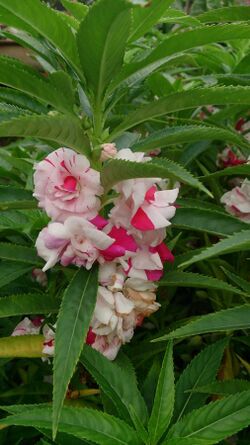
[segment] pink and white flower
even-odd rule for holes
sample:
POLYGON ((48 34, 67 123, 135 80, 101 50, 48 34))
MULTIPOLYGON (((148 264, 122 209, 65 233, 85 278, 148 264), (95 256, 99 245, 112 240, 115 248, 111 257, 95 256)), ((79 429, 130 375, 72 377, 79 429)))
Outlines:
POLYGON ((221 203, 225 204, 226 210, 231 214, 237 217, 241 220, 245 222, 250 223, 250 181, 246 178, 241 185, 242 186, 237 186, 230 191, 225 193, 221 198, 221 203))
POLYGON ((38 254, 47 262, 43 269, 45 271, 52 267, 59 261, 65 266, 71 264, 75 264, 90 269, 101 254, 105 255, 105 250, 111 246, 115 240, 102 231, 97 229, 95 225, 79 217, 70 217, 63 223, 51 223, 39 233, 36 243, 38 254))
POLYGON ((216 164, 220 167, 226 168, 238 165, 240 165, 246 162, 246 160, 240 152, 238 149, 235 153, 232 149, 227 147, 222 152, 218 154, 216 164))
POLYGON ((25 317, 15 328, 11 335, 14 336, 33 335, 37 335, 39 334, 43 319, 40 318, 35 320, 35 322, 34 322, 30 319, 27 317, 25 317), (39 323, 36 321, 39 320, 39 323))
POLYGON ((43 161, 41 161, 35 167, 34 182, 35 186, 34 195, 39 201, 39 207, 43 208, 51 219, 62 222, 68 217, 74 215, 82 216, 90 220, 96 216, 100 207, 100 201, 98 197, 104 192, 100 184, 100 173, 91 168, 88 160, 85 156, 77 154, 72 150, 67 148, 60 148, 49 154, 43 161))
POLYGON ((102 149, 100 160, 103 162, 110 159, 114 158, 117 154, 117 149, 115 144, 113 143, 106 143, 101 145, 102 149))

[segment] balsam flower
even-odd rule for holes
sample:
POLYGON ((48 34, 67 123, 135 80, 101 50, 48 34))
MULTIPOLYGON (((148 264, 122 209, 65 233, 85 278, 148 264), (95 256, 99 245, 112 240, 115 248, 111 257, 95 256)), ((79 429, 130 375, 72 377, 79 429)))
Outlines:
POLYGON ((73 150, 66 148, 60 148, 51 153, 42 161, 35 166, 34 183, 35 184, 34 195, 39 200, 39 207, 43 208, 52 220, 61 222, 65 221, 67 217, 74 215, 81 216, 90 220, 94 218, 97 214, 100 206, 100 201, 98 197, 104 192, 100 184, 100 173, 91 168, 88 160, 85 156, 77 154, 73 150))
POLYGON ((230 191, 226 192, 221 198, 221 203, 225 204, 226 210, 231 214, 237 217, 241 220, 245 222, 250 223, 250 182, 247 178, 242 182, 241 186, 237 186, 230 191))

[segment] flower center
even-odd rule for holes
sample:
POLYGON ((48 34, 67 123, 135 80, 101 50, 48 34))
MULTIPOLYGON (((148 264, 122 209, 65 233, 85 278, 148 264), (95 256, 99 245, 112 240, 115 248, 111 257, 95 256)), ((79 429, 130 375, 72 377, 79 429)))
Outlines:
POLYGON ((66 176, 68 177, 65 177, 63 185, 64 189, 65 189, 70 192, 75 192, 77 188, 78 183, 75 177, 71 176, 66 176))

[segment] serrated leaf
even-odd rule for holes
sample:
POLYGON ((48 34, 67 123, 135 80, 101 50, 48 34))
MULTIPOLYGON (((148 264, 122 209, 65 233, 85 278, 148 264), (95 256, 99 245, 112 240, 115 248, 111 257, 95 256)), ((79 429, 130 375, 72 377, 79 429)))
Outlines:
POLYGON ((23 213, 18 211, 12 210, 8 211, 1 211, 0 216, 0 231, 9 230, 19 230, 23 231, 23 228, 28 224, 29 220, 23 213))
POLYGON ((110 136, 110 141, 116 138, 121 134, 128 129, 134 127, 139 124, 150 119, 154 118, 174 112, 198 107, 202 105, 211 105, 250 104, 250 87, 233 87, 229 86, 226 87, 197 88, 172 94, 163 98, 148 104, 128 114, 127 116, 119 126, 115 128, 113 132, 110 136))
POLYGON ((150 443, 157 444, 160 440, 163 435, 166 431, 171 420, 173 414, 175 394, 174 377, 173 352, 173 345, 171 340, 167 346, 158 381, 154 402, 151 415, 148 424, 149 433, 150 437, 150 443))
POLYGON ((242 289, 243 289, 243 291, 249 294, 250 294, 250 284, 249 282, 238 275, 235 274, 231 271, 229 271, 223 267, 221 267, 221 268, 225 274, 231 281, 242 289))
MULTIPOLYGON (((28 266, 24 264, 15 264, 11 262, 1 262, 0 265, 0 287, 2 287, 10 283, 20 277, 24 275, 31 270, 32 267, 30 265, 28 266)), ((1 303, 1 298, 0 300, 0 305, 1 303)))
POLYGON ((64 146, 74 149, 78 152, 89 156, 89 142, 85 136, 79 119, 57 113, 56 115, 39 115, 41 116, 34 115, 17 117, 0 123, 0 137, 33 137, 50 141, 53 141, 64 146))
POLYGON ((242 39, 248 39, 250 35, 250 28, 248 23, 234 24, 228 24, 197 27, 193 29, 185 31, 182 30, 178 33, 171 34, 160 43, 148 56, 143 58, 141 61, 125 65, 110 87, 110 91, 112 91, 121 85, 124 86, 131 87, 139 81, 141 81, 157 69, 176 58, 179 57, 179 54, 189 49, 215 42, 222 42, 227 40, 242 39))
POLYGON ((174 425, 169 434, 169 439, 163 442, 163 445, 177 445, 179 440, 183 439, 187 440, 192 439, 194 444, 198 440, 203 440, 206 445, 211 445, 216 444, 222 440, 234 434, 249 425, 250 421, 250 391, 246 391, 241 393, 231 396, 210 404, 198 410, 193 411, 182 420, 174 425))
POLYGON ((153 342, 158 341, 162 341, 177 338, 183 338, 189 336, 202 334, 207 333, 229 331, 244 329, 248 329, 250 326, 250 305, 246 304, 232 308, 223 310, 213 313, 208 314, 197 318, 181 327, 173 331, 168 334, 153 340, 153 342))
POLYGON ((5 87, 0 87, 0 100, 7 103, 17 106, 32 112, 34 113, 43 114, 41 113, 46 113, 47 109, 47 107, 43 105, 36 100, 25 94, 13 89, 5 87))
POLYGON ((33 266, 34 268, 37 264, 37 266, 40 266, 44 263, 38 257, 34 248, 28 247, 21 245, 17 245, 10 243, 5 242, 1 242, 0 245, 0 259, 9 260, 9 261, 25 263, 33 266))
POLYGON ((243 21, 250 20, 250 10, 249 6, 234 6, 230 7, 218 8, 204 12, 204 13, 197 16, 196 17, 199 21, 203 23, 216 22, 230 22, 243 21))
POLYGON ((102 98, 105 90, 108 85, 122 65, 126 42, 130 25, 130 10, 131 6, 126 0, 101 0, 91 7, 87 15, 81 24, 77 36, 79 55, 83 71, 88 83, 92 88, 94 92, 96 102, 100 104, 102 98))
POLYGON ((212 209, 190 208, 182 208, 178 208, 174 217, 171 221, 172 225, 177 228, 187 230, 192 230, 210 233, 216 235, 225 237, 248 228, 248 224, 228 214, 224 213, 212 209))
POLYGON ((65 112, 72 112, 73 102, 68 100, 68 94, 61 94, 61 92, 57 87, 57 86, 41 75, 30 67, 19 61, 5 56, 0 56, 0 83, 16 89, 37 98, 45 103, 49 104, 60 111, 65 112))
POLYGON ((157 24, 160 19, 164 14, 171 4, 172 4, 174 0, 153 0, 144 7, 137 7, 132 10, 132 29, 128 41, 130 43, 136 40, 142 36, 149 31, 150 31, 153 26, 157 24))
POLYGON ((39 34, 42 36, 55 46, 79 72, 79 60, 75 38, 71 30, 59 15, 52 9, 39 0, 25 0, 25 3, 21 2, 18 0, 0 0, 0 15, 3 11, 3 22, 8 25, 15 26, 18 28, 26 30, 32 34, 39 34), (15 22, 16 18, 18 22, 13 25, 13 19, 15 22))
MULTIPOLYGON (((58 311, 60 301, 54 297, 54 298, 49 295, 36 293, 38 294, 25 294, 13 295, 6 297, 0 298, 0 318, 9 317, 20 315, 31 314, 43 314, 54 313, 58 311)), ((1 265, 0 270, 1 272, 1 265)))
POLYGON ((104 393, 113 401, 120 416, 124 419, 131 422, 130 417, 130 405, 132 405, 136 414, 141 420, 143 425, 147 419, 147 409, 144 401, 139 391, 135 377, 123 367, 122 368, 114 362, 112 362, 95 350, 85 345, 80 361, 88 371, 94 378, 104 393))
POLYGON ((205 140, 219 140, 232 142, 238 145, 238 147, 242 147, 250 150, 250 146, 243 137, 239 136, 237 133, 223 128, 198 125, 190 125, 186 126, 177 126, 171 127, 152 133, 144 139, 141 140, 133 145, 133 151, 149 151, 158 148, 162 149, 171 145, 195 142, 205 140))
POLYGON ((205 176, 198 178, 202 181, 210 180, 212 178, 217 178, 227 176, 232 176, 236 175, 239 176, 250 177, 250 164, 243 164, 236 166, 232 167, 228 167, 213 173, 208 174, 205 176))
POLYGON ((37 207, 37 202, 33 197, 31 192, 27 190, 20 188, 10 186, 6 186, 0 185, 0 210, 15 209, 28 209, 37 207))
POLYGON ((89 271, 83 268, 76 272, 71 282, 65 291, 58 316, 55 340, 55 350, 53 380, 53 436, 57 435, 56 434, 64 399, 68 386, 83 347, 96 302, 98 282, 97 277, 97 268, 94 267, 89 271))
MULTIPOLYGON (((121 420, 104 413, 98 410, 83 408, 64 407, 62 411, 61 421, 59 425, 59 431, 72 435, 81 439, 86 439, 91 441, 100 445, 140 445, 141 443, 136 435, 134 430, 121 420)), ((31 406, 27 411, 27 406, 23 406, 23 411, 18 414, 2 419, 0 423, 8 425, 14 425, 31 426, 37 428, 51 429, 52 421, 52 408, 36 407, 31 406)))
POLYGON ((123 180, 136 178, 155 177, 160 177, 163 179, 168 178, 180 181, 186 184, 199 189, 210 195, 210 192, 202 186, 198 180, 191 175, 188 171, 178 164, 170 160, 163 158, 159 159, 156 159, 152 161, 144 163, 140 163, 118 159, 110 160, 103 168, 101 174, 101 181, 106 191, 113 187, 117 183, 123 180))
POLYGON ((74 2, 70 0, 61 0, 61 2, 66 9, 79 21, 82 21, 85 17, 88 12, 88 6, 84 4, 78 2, 74 2))
POLYGON ((209 259, 213 257, 230 253, 234 252, 250 250, 250 230, 244 230, 244 231, 234 234, 226 239, 220 241, 216 244, 203 250, 197 255, 192 256, 192 258, 180 264, 178 267, 188 266, 197 262, 209 259))
POLYGON ((208 384, 215 380, 223 355, 224 350, 228 340, 226 338, 208 346, 199 353, 195 357, 183 371, 176 385, 176 398, 174 414, 174 422, 175 422, 194 409, 200 407, 205 403, 207 396, 203 394, 198 394, 195 392, 197 387, 208 384))
POLYGON ((191 389, 192 392, 203 394, 218 395, 223 396, 227 396, 238 393, 248 390, 250 390, 250 382, 246 380, 237 379, 234 379, 230 380, 216 381, 214 382, 203 386, 199 386, 194 389, 191 389))
POLYGON ((43 356, 42 352, 44 339, 43 335, 25 335, 21 336, 15 336, 0 338, 0 357, 3 358, 29 357, 30 358, 41 357, 43 356))
POLYGON ((189 287, 209 289, 214 289, 223 291, 230 292, 240 295, 246 296, 246 294, 240 290, 224 281, 218 279, 213 277, 202 275, 195 273, 179 271, 167 271, 163 277, 157 285, 166 287, 170 286, 181 287, 189 287))

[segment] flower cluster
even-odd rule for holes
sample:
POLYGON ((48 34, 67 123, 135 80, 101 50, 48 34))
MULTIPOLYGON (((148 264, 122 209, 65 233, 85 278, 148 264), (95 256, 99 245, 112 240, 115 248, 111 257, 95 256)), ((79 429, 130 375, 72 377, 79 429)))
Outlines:
MULTIPOLYGON (((37 252, 46 262, 43 271, 47 271, 57 263, 66 266, 71 264, 90 269, 95 262, 99 263, 99 285, 96 305, 86 342, 110 359, 114 359, 121 345, 131 340, 135 327, 141 325, 143 319, 158 310, 159 305, 156 301, 156 282, 162 277, 164 263, 173 261, 174 257, 164 242, 167 227, 176 210, 175 203, 179 191, 178 187, 168 190, 167 183, 159 178, 146 178, 121 181, 114 188, 116 195, 108 217, 104 218, 100 213, 102 189, 99 172, 93 169, 86 157, 66 148, 60 148, 50 154, 42 161, 36 165, 34 179, 35 186, 34 195, 39 200, 39 206, 46 211, 52 221, 39 234, 36 243, 37 252)), ((134 153, 129 149, 123 149, 117 152, 115 144, 104 144, 101 159, 104 161, 112 157, 129 161, 144 163, 152 159, 140 152, 134 153)))

